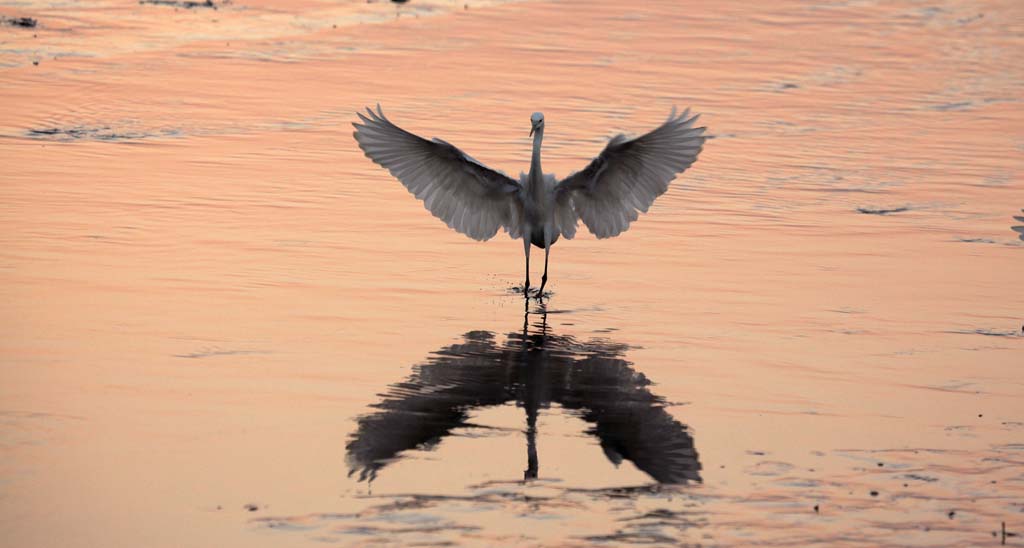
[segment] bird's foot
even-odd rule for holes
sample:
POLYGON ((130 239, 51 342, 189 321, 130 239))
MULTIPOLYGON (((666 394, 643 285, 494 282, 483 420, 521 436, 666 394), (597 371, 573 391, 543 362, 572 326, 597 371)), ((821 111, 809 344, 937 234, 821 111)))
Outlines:
POLYGON ((546 272, 542 279, 542 283, 534 296, 539 300, 546 296, 544 292, 544 289, 546 285, 547 277, 546 272))
POLYGON ((513 296, 521 296, 525 299, 529 299, 531 295, 536 289, 536 287, 528 288, 521 284, 517 284, 508 286, 506 290, 508 295, 513 296))

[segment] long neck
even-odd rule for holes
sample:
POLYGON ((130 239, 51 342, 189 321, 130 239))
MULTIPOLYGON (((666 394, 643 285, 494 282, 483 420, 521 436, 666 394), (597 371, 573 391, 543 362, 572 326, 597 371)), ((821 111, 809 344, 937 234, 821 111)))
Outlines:
POLYGON ((536 130, 534 136, 532 157, 529 178, 530 183, 533 190, 539 190, 543 180, 543 172, 541 166, 541 145, 543 138, 543 128, 536 130))

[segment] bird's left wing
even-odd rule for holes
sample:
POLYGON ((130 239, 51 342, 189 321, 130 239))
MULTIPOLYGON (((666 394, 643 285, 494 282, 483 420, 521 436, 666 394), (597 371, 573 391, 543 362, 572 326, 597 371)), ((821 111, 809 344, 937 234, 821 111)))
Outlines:
POLYGON ((400 128, 385 117, 378 104, 376 112, 367 107, 366 114, 357 113, 362 123, 353 123, 355 128, 354 137, 368 158, 385 168, 405 186, 414 196, 423 201, 426 208, 453 229, 476 240, 487 240, 494 236, 500 227, 513 232, 518 204, 520 186, 518 182, 476 161, 456 147, 439 139, 428 140, 400 128))
POLYGON ((677 117, 674 108, 667 121, 657 128, 635 139, 629 139, 620 134, 613 138, 597 158, 581 171, 573 174, 557 184, 555 191, 558 205, 565 208, 570 202, 574 211, 593 234, 599 238, 615 237, 627 229, 630 223, 638 218, 638 212, 646 212, 657 197, 664 193, 673 179, 695 162, 705 140, 703 127, 693 127, 699 115, 689 116, 689 108, 677 117))

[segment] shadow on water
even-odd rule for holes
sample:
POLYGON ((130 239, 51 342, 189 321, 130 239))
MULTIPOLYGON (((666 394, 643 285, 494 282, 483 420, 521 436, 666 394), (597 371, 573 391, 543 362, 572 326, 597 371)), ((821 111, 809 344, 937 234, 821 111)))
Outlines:
POLYGON ((624 359, 628 345, 598 339, 581 343, 573 337, 553 334, 547 324, 547 311, 542 303, 536 312, 526 312, 522 331, 509 333, 501 343, 492 331, 472 331, 463 335, 463 341, 433 352, 406 380, 393 384, 372 407, 377 410, 357 419, 358 427, 346 445, 350 475, 358 474, 360 480, 372 481, 387 465, 401 458, 404 450, 431 450, 458 428, 472 427, 469 416, 476 409, 512 403, 524 410, 527 465, 523 478, 527 480, 539 478, 541 467, 536 444, 538 411, 557 405, 591 424, 587 432, 597 438, 606 457, 616 466, 626 459, 660 483, 700 482, 700 463, 689 428, 672 417, 665 408, 665 399, 650 392, 651 381, 624 359))

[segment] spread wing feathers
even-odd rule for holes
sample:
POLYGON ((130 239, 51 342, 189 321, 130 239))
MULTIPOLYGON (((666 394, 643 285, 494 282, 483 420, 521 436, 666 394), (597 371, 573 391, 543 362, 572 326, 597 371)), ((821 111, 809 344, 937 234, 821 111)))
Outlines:
POLYGON ((558 183, 555 190, 557 203, 563 207, 571 202, 574 211, 593 234, 599 238, 613 237, 628 229, 630 223, 638 218, 638 212, 646 213, 656 198, 665 192, 673 179, 695 162, 705 140, 705 127, 693 127, 699 115, 689 116, 689 108, 677 117, 674 108, 667 121, 651 132, 631 140, 620 134, 613 138, 601 153, 582 171, 575 173, 558 183))
MULTIPOLYGON (((573 239, 576 233, 578 221, 578 215, 573 205, 572 200, 560 200, 555 198, 553 210, 553 222, 556 233, 560 233, 565 239, 573 239)), ((550 187, 557 188, 553 175, 551 177, 550 187)))
POLYGON ((355 128, 354 137, 368 158, 385 168, 415 196, 424 202, 425 208, 455 230, 476 240, 489 240, 501 227, 512 232, 514 215, 520 208, 518 200, 519 183, 503 174, 487 167, 472 158, 456 147, 439 139, 427 140, 400 128, 385 117, 377 104, 377 111, 366 108, 366 114, 357 113, 362 123, 352 123, 355 128))

